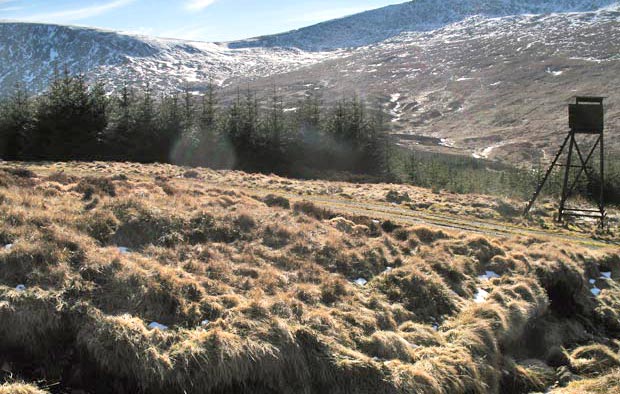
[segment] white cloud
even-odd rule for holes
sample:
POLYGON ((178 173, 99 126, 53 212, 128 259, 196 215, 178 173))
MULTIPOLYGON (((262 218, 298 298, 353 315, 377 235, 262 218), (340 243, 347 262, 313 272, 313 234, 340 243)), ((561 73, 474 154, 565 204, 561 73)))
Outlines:
POLYGON ((213 4, 217 0, 191 0, 186 2, 185 7, 186 9, 191 10, 201 10, 213 4))
POLYGON ((51 12, 27 16, 21 19, 35 21, 60 22, 65 22, 76 21, 103 14, 114 9, 123 7, 135 1, 136 0, 115 0, 109 2, 82 8, 62 10, 62 11, 51 12))

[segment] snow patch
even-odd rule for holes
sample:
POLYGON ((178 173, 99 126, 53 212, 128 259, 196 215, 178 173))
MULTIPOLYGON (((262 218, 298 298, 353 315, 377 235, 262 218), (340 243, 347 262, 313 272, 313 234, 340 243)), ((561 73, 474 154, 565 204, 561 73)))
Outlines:
POLYGON ((445 138, 441 138, 439 143, 438 144, 438 145, 451 148, 455 147, 455 146, 454 142, 449 139, 445 138))
POLYGON ((493 271, 484 271, 486 272, 482 275, 478 276, 478 279, 482 281, 488 281, 494 278, 500 278, 500 275, 493 271))
POLYGON ((480 304, 480 303, 484 303, 488 297, 490 293, 486 291, 483 289, 477 289, 477 292, 474 298, 474 302, 480 304))
POLYGON ((354 283, 362 287, 364 286, 369 282, 365 279, 363 278, 359 278, 355 280, 354 283))
POLYGON ((402 107, 400 102, 399 101, 401 97, 401 93, 395 93, 390 95, 390 103, 395 104, 395 106, 390 111, 390 113, 393 117, 392 122, 396 122, 400 120, 402 115, 401 110, 402 107))
POLYGON ((557 77, 557 76, 561 76, 564 72, 561 70, 554 70, 550 68, 547 68, 546 72, 549 74, 550 74, 557 77))
POLYGON ((503 144, 496 144, 498 145, 494 145, 484 148, 486 149, 480 150, 479 150, 473 153, 472 156, 473 157, 477 159, 488 159, 494 150, 503 146, 503 144))
POLYGON ((169 329, 169 327, 165 325, 155 322, 153 322, 148 325, 149 330, 150 329, 155 330, 165 331, 169 329))

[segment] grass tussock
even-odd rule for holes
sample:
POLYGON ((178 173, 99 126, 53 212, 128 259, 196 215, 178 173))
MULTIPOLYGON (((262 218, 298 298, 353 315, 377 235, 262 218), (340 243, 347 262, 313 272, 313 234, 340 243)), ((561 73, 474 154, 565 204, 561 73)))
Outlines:
POLYGON ((48 392, 38 388, 36 386, 24 383, 7 383, 0 385, 0 394, 48 394, 48 392))
POLYGON ((584 346, 575 349, 571 355, 571 362, 574 369, 577 373, 584 375, 596 375, 607 372, 612 369, 616 369, 620 368, 620 356, 617 351, 615 351, 606 346, 599 344, 592 345, 584 346))
MULTIPOLYGON (((55 381, 65 392, 168 392, 346 393, 355 392, 454 394, 518 393, 547 390, 557 379, 556 368, 566 368, 583 377, 615 376, 618 366, 618 348, 613 341, 620 316, 619 255, 611 250, 594 251, 526 239, 492 239, 332 212, 314 204, 280 197, 256 198, 233 185, 238 182, 295 188, 300 186, 278 177, 200 170, 189 177, 183 169, 167 165, 103 164, 69 164, 33 169, 27 177, 0 170, 0 218, 0 361, 25 367, 15 372, 28 381, 55 381), (602 292, 597 298, 591 291, 591 279, 602 292)), ((329 194, 334 190, 308 182, 308 193, 329 194)), ((385 199, 385 194, 367 189, 368 198, 385 199)))
POLYGON ((615 393, 620 391, 620 369, 616 369, 608 374, 602 376, 571 382, 567 387, 555 389, 550 392, 553 394, 600 394, 615 393))

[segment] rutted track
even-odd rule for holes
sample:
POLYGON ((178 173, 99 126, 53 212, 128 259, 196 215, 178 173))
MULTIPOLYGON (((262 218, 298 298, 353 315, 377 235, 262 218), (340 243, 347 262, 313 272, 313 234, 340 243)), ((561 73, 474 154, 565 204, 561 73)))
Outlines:
MULTIPOLYGON (((396 223, 411 225, 421 224, 448 230, 481 234, 493 237, 531 237, 565 243, 577 243, 582 246, 596 248, 620 247, 620 240, 601 239, 574 232, 558 230, 545 230, 541 228, 531 228, 500 222, 480 219, 469 216, 465 217, 447 214, 438 214, 426 211, 416 210, 400 205, 396 205, 385 202, 364 200, 355 200, 332 196, 295 193, 275 187, 267 187, 251 186, 238 182, 224 182, 220 180, 209 179, 202 182, 216 187, 233 188, 244 191, 249 194, 263 197, 272 194, 299 201, 304 200, 309 201, 320 207, 345 215, 362 216, 377 219, 390 220, 396 223)), ((101 175, 101 171, 93 171, 93 169, 81 169, 77 172, 74 168, 64 166, 63 171, 77 175, 101 175)), ((52 173, 50 162, 32 166, 39 173, 52 173)), ((186 180, 192 182, 197 180, 186 180)))
MULTIPOLYGON (((442 214, 436 214, 415 210, 398 205, 373 201, 356 201, 340 198, 321 195, 304 195, 276 189, 240 187, 250 193, 263 195, 274 194, 290 199, 310 201, 318 206, 343 214, 364 216, 378 219, 389 220, 398 223, 411 225, 420 224, 428 225, 448 230, 475 233, 496 237, 509 237, 516 236, 533 237, 570 243, 576 242, 583 246, 594 248, 603 248, 613 246, 620 246, 620 242, 594 238, 579 234, 557 231, 548 231, 543 229, 529 228, 468 217, 464 219, 454 215, 442 214)), ((214 183, 221 187, 225 185, 214 183)))

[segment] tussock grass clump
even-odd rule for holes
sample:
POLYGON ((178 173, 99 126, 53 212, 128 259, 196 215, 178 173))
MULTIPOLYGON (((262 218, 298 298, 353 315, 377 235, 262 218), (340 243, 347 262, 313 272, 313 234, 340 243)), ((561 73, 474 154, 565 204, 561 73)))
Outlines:
POLYGON ((90 247, 89 242, 73 232, 54 227, 50 227, 25 239, 18 239, 11 249, 0 250, 0 280, 7 285, 34 284, 47 288, 64 284, 70 277, 70 267, 75 266, 84 261, 86 253, 85 248, 90 247))
POLYGON ((430 270, 425 270, 425 264, 419 261, 413 261, 376 279, 375 284, 376 288, 387 295, 388 299, 394 302, 402 302, 405 307, 417 316, 420 321, 428 322, 439 317, 450 315, 457 311, 459 303, 458 297, 451 293, 449 288, 440 276, 430 270))
POLYGON ((365 352, 370 355, 385 360, 399 360, 410 363, 413 361, 413 345, 401 336, 393 332, 385 331, 376 331, 363 346, 365 347, 365 352))
POLYGON ((337 215, 329 210, 318 206, 311 202, 307 201, 303 201, 294 203, 293 208, 294 211, 300 213, 318 220, 327 220, 333 218, 337 215))
POLYGON ((447 235, 443 231, 439 230, 434 230, 426 227, 418 226, 420 227, 415 227, 411 230, 417 237, 421 242, 428 244, 432 243, 438 240, 447 238, 447 235))
POLYGON ((193 179, 197 179, 200 177, 200 173, 198 171, 194 170, 189 170, 185 172, 184 171, 183 176, 184 178, 193 179))
POLYGON ((89 200, 93 195, 98 194, 104 196, 116 197, 116 188, 113 182, 109 178, 103 177, 86 177, 81 179, 77 185, 72 189, 76 191, 83 194, 83 200, 89 200))
POLYGON ((33 355, 46 357, 49 350, 62 345, 65 334, 65 322, 63 314, 67 307, 58 293, 51 292, 35 289, 21 292, 0 285, 0 348, 11 349, 23 349, 33 355))
POLYGON ((1 170, 6 173, 19 178, 36 178, 36 174, 34 172, 27 168, 21 167, 6 167, 1 170))
POLYGON ((246 230, 252 224, 246 220, 237 221, 236 225, 216 220, 216 218, 207 212, 200 212, 193 216, 189 221, 188 240, 192 243, 219 242, 230 243, 240 239, 242 235, 240 229, 236 226, 243 226, 246 230))
POLYGON ((399 191, 395 190, 389 190, 385 197, 385 201, 392 203, 400 204, 404 202, 410 202, 411 198, 407 192, 404 192, 400 193, 399 191))
POLYGON ((506 371, 503 375, 500 384, 502 388, 502 394, 543 392, 553 385, 556 380, 556 374, 555 370, 539 360, 527 360, 517 363, 513 360, 504 358, 503 367, 506 371))
POLYGON ((161 210, 152 209, 135 199, 127 199, 114 203, 108 207, 119 221, 118 228, 110 240, 115 244, 138 249, 148 245, 170 245, 180 240, 183 226, 183 220, 172 214, 168 214, 161 210))
POLYGON ((33 385, 24 383, 7 383, 0 385, 0 394, 48 394, 48 392, 37 387, 33 385))
POLYGON ((291 242, 293 235, 287 228, 280 226, 270 226, 272 225, 266 227, 263 233, 263 244, 271 248, 275 249, 279 249, 287 245, 291 242))
POLYGON ((290 202, 287 198, 280 196, 272 194, 265 196, 262 200, 267 206, 272 207, 280 207, 286 209, 290 209, 290 202))
POLYGON ((552 394, 604 394, 620 392, 620 369, 616 369, 608 374, 598 377, 570 382, 567 387, 555 389, 549 392, 552 394))
POLYGON ((447 344, 441 334, 431 326, 412 322, 413 321, 407 321, 400 326, 399 329, 401 336, 411 344, 417 347, 421 346, 426 347, 433 347, 446 346, 447 344))
POLYGON ((111 212, 104 210, 97 210, 87 214, 78 222, 78 228, 96 240, 102 245, 106 245, 110 243, 115 233, 119 230, 120 222, 111 212))
POLYGON ((592 344, 594 345, 583 346, 576 349, 571 353, 571 363, 576 372, 580 374, 591 375, 596 375, 607 372, 612 369, 620 368, 620 355, 615 351, 606 346, 598 344, 592 344))
POLYGON ((73 176, 69 175, 62 171, 54 171, 44 179, 48 180, 46 181, 55 182, 64 185, 68 185, 74 183, 76 183, 77 179, 75 176, 73 176))
POLYGON ((472 255, 482 264, 490 263, 491 259, 497 256, 505 256, 505 251, 496 243, 492 243, 487 239, 482 237, 478 237, 472 239, 467 242, 467 247, 472 255))
POLYGON ((321 292, 321 301, 326 304, 332 304, 343 299, 343 298, 350 293, 346 282, 339 278, 334 278, 336 279, 331 279, 325 282, 320 286, 321 292))
POLYGON ((20 186, 21 187, 31 187, 35 185, 36 174, 30 170, 23 168, 16 168, 9 167, 0 169, 0 187, 20 186))

